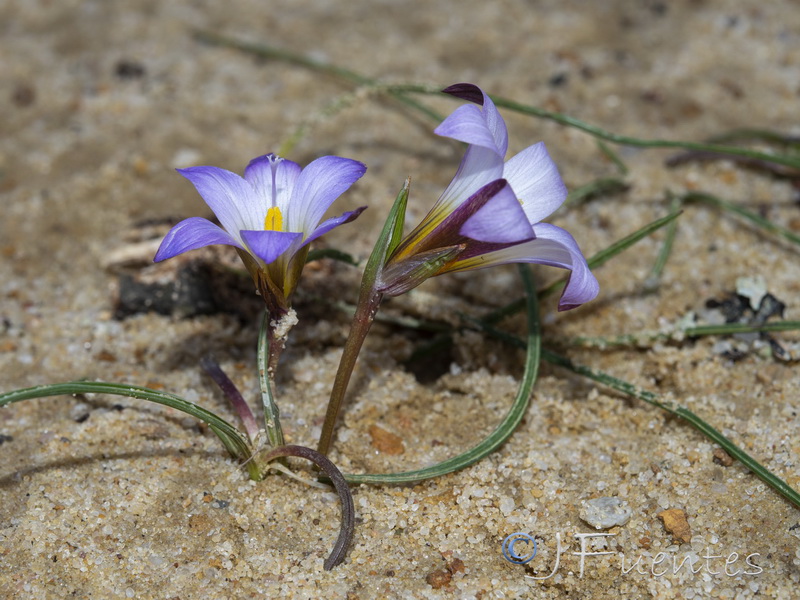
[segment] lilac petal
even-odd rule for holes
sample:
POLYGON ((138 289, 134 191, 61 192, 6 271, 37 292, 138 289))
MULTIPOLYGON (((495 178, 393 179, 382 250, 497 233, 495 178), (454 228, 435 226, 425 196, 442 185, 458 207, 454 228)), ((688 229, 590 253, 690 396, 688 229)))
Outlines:
MULTIPOLYGON (((492 138, 492 145, 503 158, 506 154, 508 145, 507 129, 503 120, 489 96, 474 84, 456 84, 447 88, 443 92, 477 104, 483 107, 481 113, 482 119, 492 138)), ((474 117, 465 113, 456 116, 459 111, 466 107, 462 107, 449 116, 435 131, 436 133, 457 139, 472 144, 479 144, 478 142, 456 136, 446 132, 451 129, 453 133, 457 131, 462 134, 472 135, 476 133, 470 131, 469 119, 474 117), (467 121, 461 122, 461 119, 469 117, 467 121)), ((485 147, 490 147, 485 144, 480 144, 485 147)))
POLYGON ((318 226, 308 238, 303 241, 303 246, 308 244, 333 229, 343 224, 353 221, 368 207, 363 206, 351 211, 346 212, 339 216, 328 219, 318 226))
POLYGON ((289 203, 292 190, 301 171, 300 166, 296 163, 273 154, 268 154, 252 160, 245 169, 244 177, 253 187, 261 202, 260 212, 265 215, 267 210, 272 207, 277 206, 285 213, 289 203))
POLYGON ((498 145, 493 132, 488 125, 484 112, 474 105, 462 105, 452 113, 434 130, 435 134, 457 140, 468 144, 475 145, 492 150, 503 158, 505 154, 498 145))
POLYGON ((324 214, 336 199, 364 174, 366 166, 358 161, 334 156, 326 156, 315 160, 304 168, 297 179, 286 213, 284 225, 287 230, 294 231, 310 232, 316 229, 324 214))
POLYGON ((275 261, 297 240, 302 239, 302 233, 297 233, 267 230, 246 230, 241 232, 241 236, 246 243, 252 254, 269 264, 275 261))
POLYGON ((238 231, 245 229, 253 229, 263 227, 264 214, 259 209, 260 204, 252 186, 240 176, 224 169, 206 166, 176 169, 182 175, 192 182, 206 203, 211 209, 219 220, 225 230, 229 232, 234 238, 238 238, 238 231))
POLYGON ((481 268, 515 262, 526 262, 547 265, 571 270, 572 272, 559 302, 559 311, 569 310, 593 299, 599 293, 599 284, 590 269, 574 238, 565 230, 547 223, 538 223, 534 228, 536 239, 506 248, 457 262, 447 268, 447 272, 481 268))
POLYGON ((466 242, 467 240, 462 233, 462 229, 469 220, 501 191, 509 187, 505 179, 496 179, 483 186, 463 202, 438 221, 427 216, 409 237, 416 246, 414 252, 419 252, 466 242), (418 235, 421 239, 415 240, 418 235))
POLYGON ((555 164, 546 149, 544 143, 540 142, 525 149, 506 162, 503 174, 520 200, 528 220, 532 224, 537 223, 551 214, 566 200, 567 190, 555 164))
POLYGON ((432 215, 442 215, 452 212, 485 185, 502 177, 503 171, 503 157, 494 151, 480 146, 472 145, 467 150, 452 181, 439 198, 431 211, 432 215))
POLYGON ((535 237, 533 229, 529 223, 524 212, 511 187, 506 185, 473 214, 462 226, 459 233, 464 236, 481 242, 502 243, 512 243, 530 240, 535 237))
POLYGON ((230 245, 242 248, 240 243, 220 227, 203 218, 197 217, 192 217, 184 220, 175 225, 167 234, 163 240, 154 258, 154 262, 159 262, 190 250, 210 245, 219 244, 230 245))

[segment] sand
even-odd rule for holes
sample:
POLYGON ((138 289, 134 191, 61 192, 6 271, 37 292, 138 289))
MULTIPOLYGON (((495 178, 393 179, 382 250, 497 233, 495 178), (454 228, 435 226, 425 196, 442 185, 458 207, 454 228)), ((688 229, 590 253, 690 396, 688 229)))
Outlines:
MULTIPOLYGON (((327 236, 324 243, 364 259, 393 198, 407 175, 413 175, 409 225, 421 218, 455 172, 462 149, 431 134, 433 124, 386 99, 308 69, 197 42, 191 30, 200 28, 293 50, 388 82, 477 83, 490 92, 580 118, 609 130, 636 137, 701 140, 736 127, 759 127, 796 135, 800 78, 800 11, 789 1, 589 2, 352 2, 83 2, 4 2, 0 8, 0 198, 0 390, 85 378, 145 385, 179 394, 232 420, 236 419, 197 361, 211 351, 253 404, 257 398, 255 350, 258 320, 246 280, 232 286, 229 311, 195 315, 142 313, 114 318, 119 269, 108 268, 109 255, 141 239, 143 225, 209 213, 191 186, 173 168, 209 164, 240 172, 251 158, 277 149, 307 119, 314 123, 287 157, 303 164, 328 153, 363 160, 370 170, 336 205, 340 211, 370 205, 358 221, 327 236), (314 117, 343 95, 349 104, 331 118, 314 117)), ((800 581, 800 512, 688 425, 656 409, 545 363, 523 424, 500 450, 468 469, 414 486, 354 486, 358 527, 345 563, 328 573, 322 567, 339 528, 337 496, 276 474, 252 483, 209 430, 179 412, 120 397, 63 397, 21 402, 0 411, 0 596, 7 598, 476 598, 792 598, 800 581), (599 531, 585 522, 588 500, 612 497, 628 520, 599 531), (501 545, 515 531, 537 537, 538 555, 525 567, 504 560, 501 545)), ((687 406, 721 430, 798 490, 798 333, 773 334, 794 360, 776 360, 767 342, 719 337, 651 342, 617 348, 582 348, 566 343, 573 336, 611 336, 668 328, 691 313, 708 322, 707 300, 727 298, 742 277, 762 276, 766 290, 786 304, 784 319, 800 319, 798 248, 712 206, 686 205, 670 258, 654 292, 644 290, 664 237, 662 231, 597 270, 602 295, 579 310, 557 314, 555 296, 542 301, 545 346, 687 406)), ((386 472, 424 467, 472 447, 500 421, 517 390, 523 354, 473 331, 459 334, 454 351, 430 359, 416 375, 404 362, 426 335, 380 323, 367 341, 331 457, 346 472, 386 472)), ((720 160, 666 167, 671 151, 616 147, 629 167, 628 190, 565 207, 553 217, 590 255, 670 210, 670 193, 707 192, 748 208, 798 233, 798 192, 790 180, 720 160)), ((289 442, 314 446, 349 320, 324 299, 355 300, 360 271, 338 262, 310 265, 295 299, 298 319, 278 376, 278 397, 289 442)), ((385 303, 385 313, 458 323, 458 311, 477 316, 522 294, 515 268, 504 267, 431 280, 410 295, 385 303)), ((619 172, 591 138, 577 130, 505 111, 512 153, 544 139, 570 189, 619 172)), ((458 105, 445 99, 426 99, 442 115, 458 105)), ((542 286, 560 275, 555 269, 535 269, 542 286)), ((502 323, 510 332, 525 330, 518 316, 502 323)), ((235 265, 234 252, 212 254, 235 265)))

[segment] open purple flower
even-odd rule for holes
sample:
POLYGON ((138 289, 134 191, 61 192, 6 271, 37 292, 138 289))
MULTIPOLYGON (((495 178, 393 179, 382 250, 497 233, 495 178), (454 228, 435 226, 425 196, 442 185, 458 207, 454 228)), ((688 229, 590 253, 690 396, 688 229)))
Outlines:
POLYGON ((379 290, 386 295, 398 295, 415 287, 430 276, 515 262, 538 263, 567 269, 572 272, 559 302, 559 311, 574 308, 594 298, 600 289, 598 283, 573 237, 563 229, 540 221, 556 210, 566 200, 567 190, 543 143, 534 144, 504 162, 508 144, 506 125, 489 96, 473 84, 457 84, 443 91, 474 103, 460 106, 436 128, 435 133, 470 144, 454 178, 426 217, 393 251, 379 277, 379 290))
POLYGON ((320 223, 325 212, 336 199, 364 174, 366 167, 358 161, 328 155, 315 160, 303 169, 297 164, 273 154, 268 154, 251 160, 242 177, 222 168, 204 166, 177 170, 192 183, 219 220, 221 227, 203 218, 193 217, 183 220, 172 228, 165 237, 154 259, 158 262, 203 246, 223 244, 235 247, 268 304, 276 303, 273 308, 286 309, 306 260, 310 242, 336 227, 356 218, 366 206, 320 223))

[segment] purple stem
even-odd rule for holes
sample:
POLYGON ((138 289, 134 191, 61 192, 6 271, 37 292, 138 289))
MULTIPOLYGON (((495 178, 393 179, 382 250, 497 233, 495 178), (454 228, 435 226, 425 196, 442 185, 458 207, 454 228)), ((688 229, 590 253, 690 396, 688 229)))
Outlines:
POLYGON ((354 531, 354 505, 352 495, 348 485, 341 472, 327 457, 310 448, 294 445, 287 445, 275 448, 268 452, 264 458, 265 463, 283 457, 297 457, 306 459, 317 465, 330 479, 341 500, 342 508, 342 516, 339 536, 330 554, 324 563, 324 569, 328 571, 342 562, 351 543, 354 531))
POLYGON ((218 386, 221 390, 241 420, 249 437, 251 442, 254 442, 259 432, 259 428, 253 412, 246 402, 236 386, 224 372, 219 365, 211 355, 207 355, 201 359, 200 363, 202 367, 218 386))

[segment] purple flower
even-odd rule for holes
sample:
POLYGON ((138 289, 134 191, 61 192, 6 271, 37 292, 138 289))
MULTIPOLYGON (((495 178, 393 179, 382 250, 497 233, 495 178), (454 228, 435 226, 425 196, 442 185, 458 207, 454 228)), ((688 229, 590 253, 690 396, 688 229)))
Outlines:
POLYGON ((242 177, 222 168, 204 166, 177 170, 192 183, 220 222, 221 227, 203 218, 193 217, 183 220, 172 228, 163 240, 154 260, 158 262, 200 247, 217 244, 235 246, 265 299, 277 300, 279 306, 286 309, 288 300, 295 288, 306 259, 310 242, 336 227, 356 218, 366 207, 320 222, 333 201, 365 173, 366 167, 360 162, 334 156, 325 156, 313 161, 303 169, 297 164, 273 154, 268 154, 251 160, 242 177))
POLYGON ((454 178, 423 221, 403 240, 390 256, 380 276, 380 290, 387 295, 397 295, 415 287, 430 276, 515 262, 539 263, 571 270, 570 277, 559 302, 559 311, 574 308, 594 298, 600 289, 598 283, 573 237, 563 229, 540 221, 555 211, 566 200, 567 190, 543 143, 535 143, 504 163, 508 142, 506 125, 489 96, 473 84, 459 84, 447 88, 445 92, 475 103, 460 106, 436 128, 435 133, 467 143, 468 147, 454 178))

